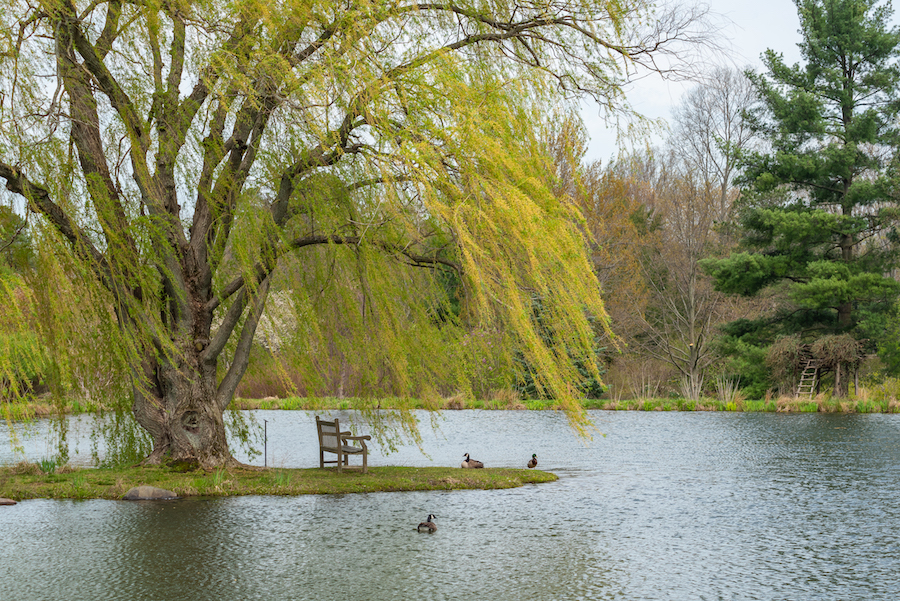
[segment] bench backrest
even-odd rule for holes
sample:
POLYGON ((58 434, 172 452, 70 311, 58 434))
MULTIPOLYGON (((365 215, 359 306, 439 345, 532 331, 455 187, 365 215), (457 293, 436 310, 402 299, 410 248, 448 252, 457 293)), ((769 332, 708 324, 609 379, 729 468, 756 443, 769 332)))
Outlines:
POLYGON ((316 415, 317 427, 320 447, 328 447, 335 448, 341 445, 339 436, 340 432, 339 419, 329 420, 322 420, 316 415))

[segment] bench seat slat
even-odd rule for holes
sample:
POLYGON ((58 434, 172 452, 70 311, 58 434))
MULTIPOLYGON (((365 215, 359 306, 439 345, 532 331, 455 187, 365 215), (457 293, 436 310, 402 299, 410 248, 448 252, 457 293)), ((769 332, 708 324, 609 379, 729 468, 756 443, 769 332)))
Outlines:
MULTIPOLYGON (((359 447, 347 446, 342 446, 342 453, 355 454, 363 453, 365 450, 359 447)), ((339 448, 330 446, 322 446, 321 449, 328 452, 337 453, 339 448)))

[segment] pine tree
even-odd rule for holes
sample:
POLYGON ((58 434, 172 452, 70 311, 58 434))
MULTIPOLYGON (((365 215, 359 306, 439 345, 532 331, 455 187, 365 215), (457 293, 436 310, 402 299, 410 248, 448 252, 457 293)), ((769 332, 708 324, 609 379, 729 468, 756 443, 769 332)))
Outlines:
MULTIPOLYGON (((762 102, 748 116, 751 126, 767 144, 765 150, 743 155, 743 205, 740 217, 744 250, 725 259, 705 261, 705 267, 715 279, 717 290, 751 296, 764 291, 772 293, 778 309, 759 321, 731 324, 729 335, 754 339, 760 345, 770 344, 778 334, 799 333, 806 343, 828 334, 848 333, 859 339, 875 337, 883 329, 884 315, 900 288, 888 272, 897 265, 897 183, 896 174, 900 71, 897 65, 900 30, 888 26, 892 10, 889 4, 878 5, 872 0, 797 0, 803 40, 799 45, 804 63, 787 66, 781 55, 770 49, 764 55, 766 74, 748 74, 762 102)), ((840 378, 843 388, 835 393, 845 395, 848 378, 840 378)))

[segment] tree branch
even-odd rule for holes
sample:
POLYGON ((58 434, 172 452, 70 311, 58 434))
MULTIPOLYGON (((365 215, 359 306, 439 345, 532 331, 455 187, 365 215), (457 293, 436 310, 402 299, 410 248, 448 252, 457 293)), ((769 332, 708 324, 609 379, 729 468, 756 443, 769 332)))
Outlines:
MULTIPOLYGON (((284 247, 278 254, 271 267, 267 267, 259 262, 253 269, 254 283, 258 285, 268 277, 274 269, 278 258, 286 254, 308 246, 331 244, 340 245, 359 245, 362 241, 362 236, 324 235, 311 235, 296 238, 284 247)), ((404 256, 418 266, 428 266, 433 268, 447 267, 461 273, 463 269, 459 263, 435 256, 420 255, 410 250, 409 245, 403 246, 374 241, 370 243, 387 252, 391 252, 404 256)), ((248 282, 244 276, 239 276, 226 285, 219 294, 208 303, 207 309, 211 311, 218 307, 221 303, 235 293, 242 290, 248 282)))
POLYGON ((220 409, 224 411, 231 400, 236 389, 248 366, 251 346, 261 317, 265 307, 271 279, 267 278, 260 283, 252 300, 252 309, 243 325, 232 362, 217 389, 216 398, 220 409))
POLYGON ((118 26, 121 13, 122 4, 122 0, 110 0, 107 5, 106 18, 104 28, 99 37, 96 44, 98 51, 98 55, 102 61, 110 51, 113 43, 118 34, 118 26))
POLYGON ((84 60, 84 64, 102 91, 109 99, 126 128, 132 141, 132 153, 137 147, 142 152, 137 158, 142 158, 148 150, 148 141, 145 137, 141 121, 131 100, 112 75, 104 63, 100 55, 81 29, 81 23, 75 13, 75 9, 70 0, 65 0, 63 5, 67 13, 61 16, 61 24, 67 28, 75 48, 84 60))
POLYGON ((87 234, 68 216, 64 210, 51 199, 49 191, 43 187, 31 181, 16 167, 0 162, 0 177, 6 180, 6 187, 9 191, 19 195, 27 200, 32 211, 43 214, 69 243, 77 254, 87 261, 98 278, 109 291, 113 290, 108 263, 105 258, 91 242, 87 234))

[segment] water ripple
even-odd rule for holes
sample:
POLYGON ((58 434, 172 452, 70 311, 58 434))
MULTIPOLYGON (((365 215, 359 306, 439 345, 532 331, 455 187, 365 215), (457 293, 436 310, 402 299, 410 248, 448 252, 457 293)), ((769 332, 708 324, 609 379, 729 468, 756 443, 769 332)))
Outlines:
MULTIPOLYGON (((896 416, 856 416, 746 414, 600 413, 594 415, 605 435, 585 444, 572 436, 563 417, 553 412, 447 412, 439 433, 425 432, 425 457, 412 445, 391 456, 376 447, 371 464, 456 465, 466 451, 490 466, 521 466, 536 452, 543 467, 560 475, 559 482, 502 491, 447 491, 299 497, 254 497, 157 503, 30 501, 0 510, 0 548, 8 550, 0 576, 0 599, 22 601, 68 599, 278 599, 567 600, 584 599, 649 600, 896 599, 900 594, 900 537, 895 526, 900 518, 900 423, 896 416), (437 514, 437 533, 419 534, 414 527, 429 513, 437 514)), ((313 416, 304 412, 267 413, 271 449, 284 465, 308 467, 316 463, 313 416)))

